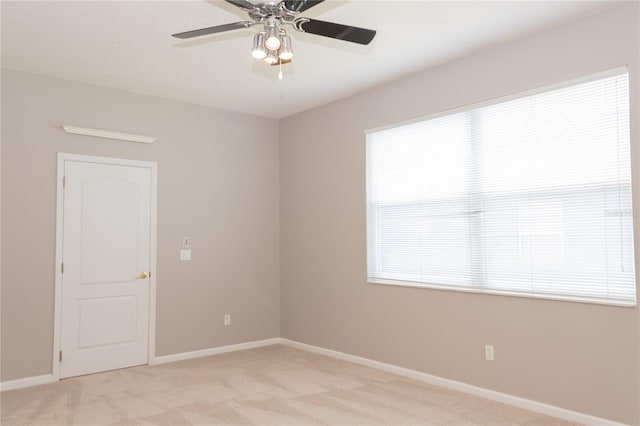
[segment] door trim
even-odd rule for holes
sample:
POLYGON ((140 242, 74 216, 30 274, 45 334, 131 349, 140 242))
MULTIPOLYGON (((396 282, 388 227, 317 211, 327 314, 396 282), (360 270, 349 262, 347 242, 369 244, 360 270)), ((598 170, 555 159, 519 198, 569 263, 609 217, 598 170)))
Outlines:
POLYGON ((61 269, 63 249, 63 231, 64 195, 63 182, 65 161, 69 161, 89 163, 147 168, 150 169, 151 181, 150 242, 150 269, 149 292, 149 322, 148 345, 148 355, 147 364, 155 364, 156 308, 156 286, 157 274, 156 270, 157 244, 157 162, 152 162, 64 153, 58 153, 57 160, 56 237, 55 273, 53 349, 52 359, 53 363, 52 375, 54 381, 60 380, 60 367, 59 354, 61 347, 61 324, 62 294, 62 273, 61 269))

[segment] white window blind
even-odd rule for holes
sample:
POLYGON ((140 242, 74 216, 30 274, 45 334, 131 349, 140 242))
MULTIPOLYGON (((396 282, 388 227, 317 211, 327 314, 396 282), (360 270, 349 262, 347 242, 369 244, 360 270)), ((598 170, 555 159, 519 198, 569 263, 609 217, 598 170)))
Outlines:
POLYGON ((390 129, 369 132, 367 136, 367 224, 368 278, 370 282, 440 287, 478 291, 621 304, 636 304, 632 220, 628 84, 628 71, 618 70, 555 88, 476 106, 390 129))

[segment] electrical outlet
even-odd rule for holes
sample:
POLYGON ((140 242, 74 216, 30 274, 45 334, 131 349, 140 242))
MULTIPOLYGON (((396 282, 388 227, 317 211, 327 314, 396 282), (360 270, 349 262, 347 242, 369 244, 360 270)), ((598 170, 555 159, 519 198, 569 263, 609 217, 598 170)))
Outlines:
POLYGON ((490 361, 494 361, 494 347, 491 345, 485 345, 485 360, 490 361))
POLYGON ((231 325, 231 315, 229 314, 225 314, 224 317, 224 325, 227 326, 231 325))

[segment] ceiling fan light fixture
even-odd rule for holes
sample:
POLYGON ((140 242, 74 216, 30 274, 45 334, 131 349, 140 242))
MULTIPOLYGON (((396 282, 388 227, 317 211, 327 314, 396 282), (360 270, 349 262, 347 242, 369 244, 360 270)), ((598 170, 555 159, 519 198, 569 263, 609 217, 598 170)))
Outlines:
POLYGON ((291 60, 294 55, 291 45, 291 37, 285 34, 281 36, 281 44, 278 55, 280 59, 285 60, 291 60))
POLYGON ((254 36, 253 45, 251 53, 254 58, 259 59, 263 59, 267 56, 267 52, 265 48, 265 32, 259 32, 254 36))
POLYGON ((278 29, 274 23, 266 24, 266 35, 265 46, 268 50, 272 51, 276 51, 280 48, 281 42, 278 29))
POLYGON ((251 27, 255 25, 263 25, 263 30, 254 35, 251 54, 255 59, 261 59, 269 65, 278 66, 291 62, 294 56, 291 39, 282 27, 290 24, 296 31, 364 45, 368 45, 376 35, 376 31, 362 28, 297 16, 301 13, 327 0, 224 0, 228 3, 241 9, 249 15, 250 20, 242 21, 192 30, 173 34, 175 38, 186 39, 251 27))
POLYGON ((267 64, 272 65, 277 63, 279 59, 276 53, 276 51, 272 50, 268 50, 266 57, 263 59, 267 64))

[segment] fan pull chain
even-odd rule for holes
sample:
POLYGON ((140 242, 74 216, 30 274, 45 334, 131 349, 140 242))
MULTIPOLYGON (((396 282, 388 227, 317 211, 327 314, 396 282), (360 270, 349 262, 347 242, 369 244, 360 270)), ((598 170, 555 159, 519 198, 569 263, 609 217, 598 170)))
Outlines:
POLYGON ((281 80, 283 79, 282 66, 282 60, 279 60, 279 70, 278 79, 281 80))

